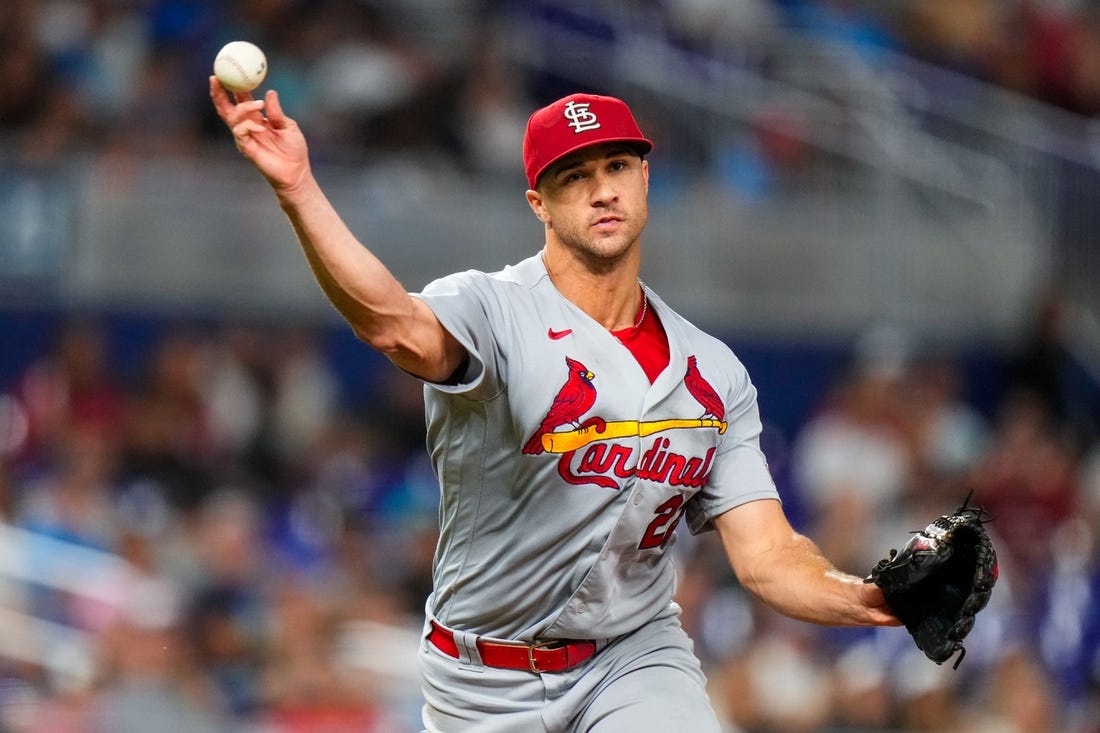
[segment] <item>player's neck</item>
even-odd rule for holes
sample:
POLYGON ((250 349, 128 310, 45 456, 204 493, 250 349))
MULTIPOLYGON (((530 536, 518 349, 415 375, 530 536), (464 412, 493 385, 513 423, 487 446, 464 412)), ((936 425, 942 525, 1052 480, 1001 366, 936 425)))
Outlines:
POLYGON ((610 331, 633 327, 641 304, 642 295, 639 285, 639 260, 636 249, 613 266, 598 271, 573 257, 561 256, 554 249, 548 248, 542 251, 542 259, 551 280, 560 293, 587 314, 610 331))

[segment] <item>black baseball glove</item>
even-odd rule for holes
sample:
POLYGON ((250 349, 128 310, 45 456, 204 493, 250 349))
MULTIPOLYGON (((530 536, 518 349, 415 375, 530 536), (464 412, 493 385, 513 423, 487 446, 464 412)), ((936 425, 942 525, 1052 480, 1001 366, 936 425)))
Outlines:
POLYGON ((929 659, 941 664, 958 651, 959 655, 953 666, 957 669, 965 654, 962 642, 972 629, 976 614, 986 606, 998 576, 997 557, 984 524, 990 520, 982 508, 968 507, 970 496, 953 514, 943 515, 913 535, 900 552, 892 549, 889 556, 876 564, 865 582, 872 582, 881 588, 891 611, 902 621, 917 645, 929 659))

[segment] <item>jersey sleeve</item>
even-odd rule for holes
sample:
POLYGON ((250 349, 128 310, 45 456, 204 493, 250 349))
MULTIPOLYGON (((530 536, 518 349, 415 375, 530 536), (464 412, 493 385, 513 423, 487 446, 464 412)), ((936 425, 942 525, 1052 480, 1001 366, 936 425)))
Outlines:
POLYGON ((468 360, 462 371, 455 377, 455 381, 447 384, 429 383, 431 387, 440 391, 482 400, 490 399, 500 391, 500 352, 494 335, 494 318, 499 310, 498 301, 494 296, 488 276, 477 271, 466 271, 435 280, 418 293, 410 293, 430 307, 443 326, 468 352, 468 360))
POLYGON ((732 396, 727 405, 728 427, 719 444, 713 467, 706 484, 686 505, 685 516, 689 528, 694 534, 712 529, 712 520, 719 515, 739 505, 761 499, 780 499, 779 494, 760 446, 762 427, 757 400, 757 392, 743 367, 738 361, 736 376, 731 386, 732 396))

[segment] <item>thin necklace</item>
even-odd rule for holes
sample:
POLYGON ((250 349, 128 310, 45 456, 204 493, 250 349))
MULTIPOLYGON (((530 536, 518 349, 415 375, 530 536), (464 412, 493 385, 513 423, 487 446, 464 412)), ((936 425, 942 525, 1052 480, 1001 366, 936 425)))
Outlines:
POLYGON ((638 282, 641 287, 643 300, 642 305, 641 312, 633 328, 636 329, 640 327, 646 316, 648 311, 648 298, 647 296, 644 282, 639 278, 638 282))

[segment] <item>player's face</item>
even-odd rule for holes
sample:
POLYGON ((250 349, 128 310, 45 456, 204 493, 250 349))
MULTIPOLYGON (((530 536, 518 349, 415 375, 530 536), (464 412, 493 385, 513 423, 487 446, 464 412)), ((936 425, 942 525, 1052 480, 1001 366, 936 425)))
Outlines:
POLYGON ((536 214, 547 225, 548 244, 558 243, 586 260, 605 262, 618 260, 635 246, 648 220, 648 164, 631 148, 618 143, 607 143, 586 148, 555 163, 541 178, 538 190, 528 192, 528 200, 536 214))

